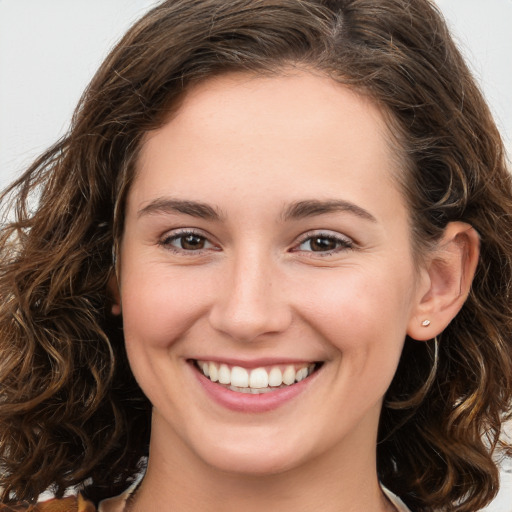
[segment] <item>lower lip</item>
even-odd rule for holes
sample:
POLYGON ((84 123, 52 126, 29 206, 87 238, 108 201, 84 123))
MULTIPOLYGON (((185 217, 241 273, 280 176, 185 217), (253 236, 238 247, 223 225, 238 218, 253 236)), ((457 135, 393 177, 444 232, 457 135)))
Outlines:
POLYGON ((209 396, 218 404, 228 409, 239 412, 252 413, 260 413, 274 410, 292 400, 305 391, 311 384, 318 374, 318 370, 303 380, 292 385, 270 392, 258 394, 252 394, 233 391, 213 382, 202 374, 193 363, 191 365, 198 381, 209 396))

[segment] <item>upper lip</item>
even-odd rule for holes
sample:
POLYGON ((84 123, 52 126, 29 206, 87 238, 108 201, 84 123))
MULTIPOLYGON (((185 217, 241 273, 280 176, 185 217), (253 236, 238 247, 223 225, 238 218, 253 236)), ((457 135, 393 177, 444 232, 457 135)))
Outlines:
POLYGON ((226 364, 230 366, 239 366, 245 368, 256 368, 268 366, 285 365, 296 365, 316 363, 320 361, 316 359, 311 359, 279 357, 271 357, 251 359, 242 359, 230 357, 209 356, 205 355, 200 357, 190 358, 191 361, 203 361, 214 362, 220 364, 226 364))

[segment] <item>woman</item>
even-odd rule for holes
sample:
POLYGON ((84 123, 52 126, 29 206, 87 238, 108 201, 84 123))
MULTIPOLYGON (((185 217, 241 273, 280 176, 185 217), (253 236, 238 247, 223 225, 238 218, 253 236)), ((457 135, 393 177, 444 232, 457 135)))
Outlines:
POLYGON ((491 500, 499 486, 495 461, 503 422, 510 414, 512 387, 510 285, 512 278, 511 186, 500 137, 484 102, 436 9, 427 1, 176 0, 163 2, 131 28, 100 68, 77 109, 69 135, 47 151, 3 196, 17 216, 2 232, 2 326, 1 484, 6 510, 25 510, 49 487, 60 499, 36 507, 106 511, 193 510, 455 510, 475 512, 491 500), (80 495, 62 499, 73 487, 80 495))

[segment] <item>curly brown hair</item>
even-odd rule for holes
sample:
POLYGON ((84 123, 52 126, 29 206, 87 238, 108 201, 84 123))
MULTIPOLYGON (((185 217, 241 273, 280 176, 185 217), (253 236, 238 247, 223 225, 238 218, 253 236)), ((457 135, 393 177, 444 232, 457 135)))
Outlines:
POLYGON ((408 339, 381 416, 378 449, 378 473, 381 481, 417 512, 438 510, 472 512, 488 504, 499 488, 498 470, 494 461, 504 421, 510 417, 512 398, 512 189, 500 136, 480 92, 450 36, 440 13, 426 0, 171 0, 161 3, 135 24, 108 56, 81 99, 68 134, 45 153, 2 195, 5 210, 0 240, 0 480, 3 502, 21 499, 33 501, 48 487, 59 496, 70 486, 80 485, 95 500, 121 492, 141 469, 149 444, 151 406, 132 377, 125 353, 121 322, 111 314, 108 284, 114 270, 112 254, 123 234, 124 202, 135 172, 137 157, 144 134, 162 125, 192 84, 229 71, 273 74, 290 63, 320 70, 338 82, 372 98, 388 118, 403 170, 400 178, 411 212, 414 247, 418 256, 440 237, 449 222, 459 220, 471 224, 481 236, 481 255, 470 296, 456 318, 441 335, 435 375, 431 373, 433 345, 408 339))

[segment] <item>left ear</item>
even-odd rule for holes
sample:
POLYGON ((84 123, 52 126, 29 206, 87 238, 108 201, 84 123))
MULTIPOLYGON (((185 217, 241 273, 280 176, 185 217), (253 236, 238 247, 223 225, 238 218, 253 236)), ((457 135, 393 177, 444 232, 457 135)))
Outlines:
POLYGON ((479 256, 480 239, 475 229, 468 224, 461 222, 451 222, 447 226, 441 239, 429 255, 428 260, 421 272, 421 280, 422 284, 419 299, 408 325, 407 334, 412 338, 418 340, 428 340, 433 338, 444 330, 462 307, 469 293, 477 265, 479 256))
POLYGON ((121 315, 121 300, 119 287, 117 278, 115 272, 112 272, 108 280, 107 287, 107 295, 111 302, 111 311, 112 315, 117 316, 121 315))

